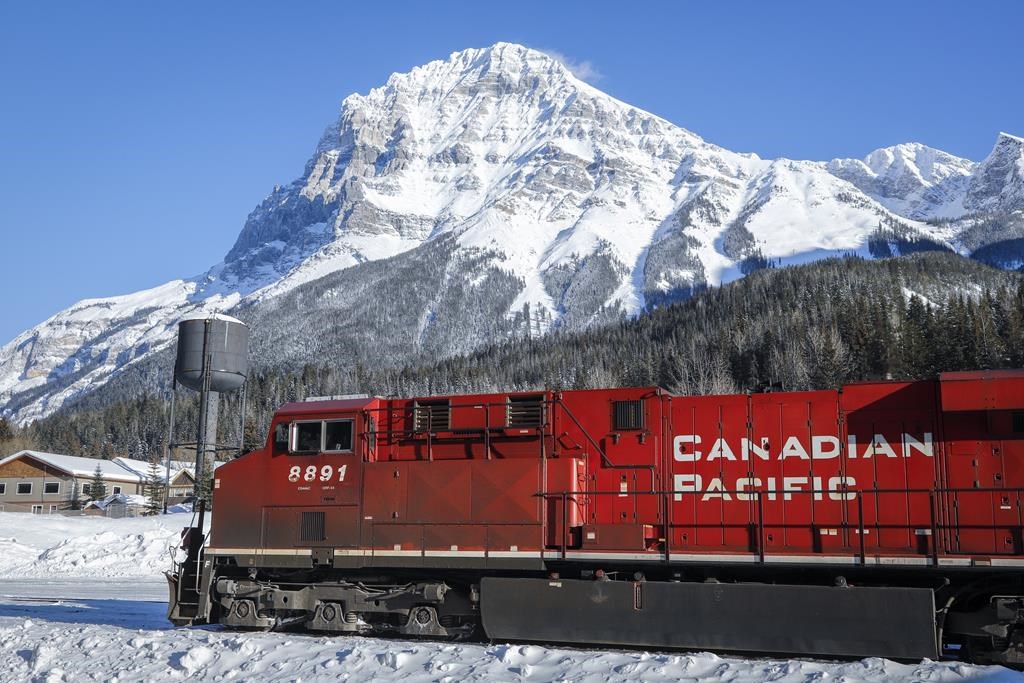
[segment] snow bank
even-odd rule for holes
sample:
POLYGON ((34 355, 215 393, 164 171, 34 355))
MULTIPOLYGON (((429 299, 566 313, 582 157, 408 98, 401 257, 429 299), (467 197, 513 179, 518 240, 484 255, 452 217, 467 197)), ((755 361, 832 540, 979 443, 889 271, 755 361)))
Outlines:
POLYGON ((171 567, 170 549, 177 545, 182 527, 187 526, 192 518, 190 514, 175 514, 163 516, 117 519, 89 516, 30 515, 22 513, 0 513, 0 578, 71 576, 133 577, 158 576, 171 567))
POLYGON ((170 680, 311 681, 394 681, 424 682, 519 681, 575 681, 583 683, 606 683, 625 680, 734 682, 773 681, 781 683, 836 680, 851 683, 901 680, 937 683, 976 679, 993 683, 1019 681, 1021 675, 996 667, 977 667, 933 662, 905 665, 875 658, 849 663, 723 658, 710 654, 653 654, 640 652, 596 651, 550 648, 533 645, 490 645, 429 643, 352 637, 308 637, 283 634, 238 634, 192 629, 144 631, 93 624, 68 627, 30 618, 0 617, 0 671, 7 681, 107 680, 112 681, 170 680))

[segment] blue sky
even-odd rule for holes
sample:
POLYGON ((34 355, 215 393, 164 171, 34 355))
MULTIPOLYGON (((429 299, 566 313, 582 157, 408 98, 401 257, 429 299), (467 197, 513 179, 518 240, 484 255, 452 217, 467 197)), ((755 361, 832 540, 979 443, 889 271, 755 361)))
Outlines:
POLYGON ((591 82, 619 98, 664 117, 726 147, 761 155, 819 159, 863 155, 875 148, 914 139, 975 160, 986 156, 1000 130, 1024 135, 1024 53, 1019 44, 1024 2, 793 2, 645 3, 641 2, 373 3, 27 2, 0 4, 0 229, 4 256, 0 270, 0 344, 77 300, 125 293, 205 271, 228 251, 249 212, 273 187, 295 179, 344 96, 382 84, 388 75, 465 48, 506 40, 561 53, 577 64, 588 64, 591 82))

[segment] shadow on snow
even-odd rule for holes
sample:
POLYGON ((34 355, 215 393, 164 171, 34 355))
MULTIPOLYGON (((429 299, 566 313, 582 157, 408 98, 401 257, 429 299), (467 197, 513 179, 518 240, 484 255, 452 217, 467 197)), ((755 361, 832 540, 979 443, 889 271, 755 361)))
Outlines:
POLYGON ((172 628, 166 617, 167 604, 159 602, 109 599, 76 599, 49 601, 30 599, 9 598, 0 603, 0 618, 6 617, 64 623, 114 626, 134 629, 167 630, 172 628))

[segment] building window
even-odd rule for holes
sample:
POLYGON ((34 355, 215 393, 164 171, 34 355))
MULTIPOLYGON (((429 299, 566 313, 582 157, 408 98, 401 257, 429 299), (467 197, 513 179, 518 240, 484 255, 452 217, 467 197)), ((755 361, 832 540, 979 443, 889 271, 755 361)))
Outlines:
POLYGON ((59 506, 51 504, 49 507, 49 511, 51 514, 57 512, 59 506))
POLYGON ((112 492, 115 496, 122 493, 122 487, 120 486, 113 486, 112 488, 112 492))
POLYGON ((435 431, 446 431, 450 429, 450 420, 451 406, 449 400, 438 400, 436 401, 417 401, 414 405, 414 431, 420 432, 435 431))
POLYGON ((0 495, 5 495, 6 493, 6 483, 0 483, 0 495))
POLYGON ((22 495, 30 495, 32 492, 32 483, 17 483, 17 494, 22 495))
POLYGON ((31 513, 37 515, 41 515, 43 510, 43 506, 39 504, 35 504, 37 505, 32 505, 31 509, 31 513))
POLYGON ((634 430, 643 429, 644 425, 644 413, 642 400, 629 400, 625 401, 614 401, 614 420, 613 422, 615 430, 634 430))
POLYGON ((511 427, 538 427, 542 424, 543 406, 543 396, 508 396, 507 403, 506 426, 511 427))
POLYGON ((60 490, 60 482, 44 482, 44 494, 58 494, 60 490))
POLYGON ((90 495, 91 485, 87 483, 83 483, 81 489, 83 495, 90 495))

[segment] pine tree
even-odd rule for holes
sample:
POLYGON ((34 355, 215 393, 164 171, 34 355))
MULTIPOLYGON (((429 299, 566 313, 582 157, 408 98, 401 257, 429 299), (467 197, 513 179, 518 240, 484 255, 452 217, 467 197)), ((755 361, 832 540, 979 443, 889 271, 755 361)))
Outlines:
POLYGON ((1024 338, 1024 279, 1019 285, 1015 294, 1011 295, 1009 300, 1006 338, 1011 341, 1008 345, 1009 357, 1008 367, 1024 367, 1024 343, 1020 343, 1024 338))
POLYGON ((0 444, 12 440, 15 436, 13 428, 6 418, 0 417, 0 444))
POLYGON ((835 328, 829 328, 823 331, 819 329, 809 330, 805 345, 805 354, 810 360, 811 373, 810 381, 812 388, 825 389, 839 388, 845 381, 849 375, 850 363, 849 351, 835 328))
POLYGON ((1000 311, 995 305, 989 293, 985 292, 976 309, 974 320, 975 345, 977 350, 976 362, 979 369, 1000 368, 1006 355, 1002 341, 998 335, 1000 311))
POLYGON ((106 497, 106 486, 100 464, 98 462, 90 482, 90 486, 89 495, 90 501, 94 501, 101 500, 106 497))
POLYGON ((914 293, 909 297, 903 317, 900 344, 900 372, 903 377, 909 379, 931 379, 936 372, 934 358, 936 351, 936 342, 933 336, 934 323, 931 309, 914 293))
POLYGON ((159 514, 163 511, 165 483, 158 460, 155 457, 150 459, 147 478, 143 486, 143 494, 146 498, 145 511, 145 515, 154 515, 159 514))

